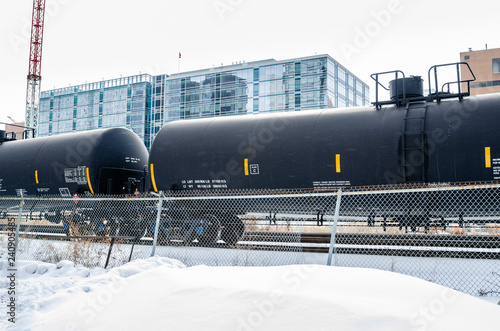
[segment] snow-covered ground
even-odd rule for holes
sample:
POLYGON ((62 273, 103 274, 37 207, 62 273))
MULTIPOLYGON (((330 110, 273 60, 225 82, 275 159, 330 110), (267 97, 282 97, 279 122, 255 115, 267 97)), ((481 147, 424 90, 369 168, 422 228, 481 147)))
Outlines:
POLYGON ((136 260, 110 270, 81 268, 66 260, 55 264, 41 262, 21 261, 16 263, 16 324, 8 322, 7 294, 5 290, 9 285, 7 262, 1 261, 0 283, 2 290, 1 299, 3 310, 0 329, 17 330, 399 330, 498 330, 500 323, 500 306, 423 280, 391 272, 371 269, 320 266, 312 264, 270 267, 209 267, 205 266, 185 267, 180 261, 159 257, 136 260))
MULTIPOLYGON (((409 257, 385 255, 345 254, 335 254, 332 262, 337 266, 368 268, 391 271, 424 279, 475 296, 492 291, 500 291, 500 263, 493 259, 470 259, 423 257, 409 257)), ((188 267, 200 265, 213 266, 273 266, 303 264, 310 264, 327 265, 327 253, 307 253, 300 251, 279 251, 244 249, 226 249, 202 247, 168 246, 158 246, 155 251, 155 255, 177 259, 188 267)), ((73 242, 29 239, 24 238, 20 241, 18 254, 19 260, 32 260, 48 262, 55 262, 63 260, 70 260, 86 266, 105 266, 109 244, 99 243, 73 242)), ((123 244, 115 244, 109 262, 109 267, 114 267, 122 265, 127 262, 130 256, 131 245, 123 244)), ((135 245, 131 260, 148 258, 152 252, 152 246, 142 245, 135 245)), ((0 235, 0 259, 7 254, 6 247, 7 238, 0 235)))

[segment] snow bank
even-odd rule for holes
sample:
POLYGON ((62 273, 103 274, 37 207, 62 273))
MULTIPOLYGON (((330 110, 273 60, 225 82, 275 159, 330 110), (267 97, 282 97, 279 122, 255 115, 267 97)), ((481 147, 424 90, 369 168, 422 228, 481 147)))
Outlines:
MULTIPOLYGON (((66 299, 70 298, 71 294, 83 291, 88 292, 97 285, 110 284, 118 279, 123 279, 146 270, 165 264, 184 267, 180 262, 166 258, 153 258, 155 259, 133 261, 119 268, 108 270, 97 268, 90 269, 82 266, 75 266, 74 262, 64 261, 54 264, 36 261, 20 261, 16 262, 17 271, 16 276, 17 280, 16 289, 17 294, 16 301, 17 305, 16 310, 18 316, 24 317, 39 314, 38 311, 49 310, 53 305, 57 310, 66 299)), ((0 287, 2 291, 0 295, 0 303, 6 303, 9 298, 4 290, 8 287, 7 270, 7 261, 0 261, 0 287)), ((14 330, 25 330, 20 325, 19 319, 16 319, 16 324, 9 323, 6 318, 1 318, 0 323, 0 331, 10 326, 14 330)))
POLYGON ((202 266, 187 268, 176 260, 156 257, 144 260, 137 260, 109 271, 79 268, 66 261, 53 265, 36 262, 24 263, 19 278, 25 283, 24 292, 20 290, 20 296, 31 302, 19 315, 15 325, 10 325, 10 330, 161 330, 332 330, 497 330, 500 323, 500 306, 418 279, 394 273, 370 269, 304 265, 273 267, 210 267, 202 266), (66 285, 60 287, 55 294, 47 298, 39 293, 54 290, 58 281, 66 285))

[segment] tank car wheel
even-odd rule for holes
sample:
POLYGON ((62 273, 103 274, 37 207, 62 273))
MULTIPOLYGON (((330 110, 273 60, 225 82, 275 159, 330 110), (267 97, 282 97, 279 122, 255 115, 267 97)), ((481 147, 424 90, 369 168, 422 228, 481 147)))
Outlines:
POLYGON ((143 237, 144 237, 147 232, 146 226, 146 222, 142 221, 130 220, 121 220, 118 227, 117 235, 120 236, 133 236, 135 241, 139 240, 143 237))
MULTIPOLYGON (((167 245, 173 240, 177 239, 179 230, 178 228, 170 216, 171 215, 162 214, 159 226, 157 238, 157 242, 163 244, 167 245)), ((156 231, 156 220, 152 220, 149 227, 153 239, 156 231)))
POLYGON ((55 224, 58 224, 62 221, 60 220, 65 221, 64 217, 61 215, 62 211, 60 210, 56 210, 52 211, 49 211, 44 214, 44 218, 48 221, 55 224), (53 216, 52 214, 53 212, 53 216))
POLYGON ((119 220, 115 217, 114 217, 107 220, 106 225, 108 229, 109 236, 116 236, 118 235, 119 227, 119 220))
POLYGON ((106 221, 102 219, 98 219, 94 221, 95 234, 98 236, 106 236, 109 232, 109 228, 107 225, 106 221))
MULTIPOLYGON (((146 228, 146 237, 154 238, 155 230, 155 225, 156 225, 154 221, 150 221, 146 228)), ((158 240, 159 242, 160 238, 158 235, 158 240)))
POLYGON ((186 246, 191 245, 192 242, 196 239, 197 239, 196 228, 188 223, 185 223, 183 227, 181 227, 181 233, 182 240, 186 246))
MULTIPOLYGON (((159 226, 157 241, 159 244, 170 245, 178 245, 182 243, 185 245, 189 245, 194 239, 194 228, 191 232, 189 227, 186 222, 187 221, 173 220, 170 215, 162 214, 159 226)), ((149 227, 153 239, 154 237, 156 223, 155 221, 151 221, 149 227)))
POLYGON ((71 234, 72 232, 70 224, 68 221, 64 220, 63 223, 63 229, 65 233, 67 236, 71 236, 73 234, 71 234))
POLYGON ((235 215, 225 215, 223 219, 223 225, 221 234, 221 238, 227 245, 232 246, 236 244, 243 234, 245 229, 243 222, 235 215))
POLYGON ((89 225, 87 223, 77 222, 64 222, 64 226, 66 234, 69 236, 74 236, 78 237, 79 236, 92 235, 93 233, 91 229, 89 229, 89 225))
POLYGON ((85 218, 78 214, 72 213, 63 216, 63 228, 67 236, 76 236, 93 235, 93 230, 90 225, 85 218))
POLYGON ((160 223, 160 230, 158 234, 158 242, 163 244, 170 245, 191 245, 192 241, 196 239, 194 226, 190 226, 186 221, 171 221, 167 223, 160 223))
POLYGON ((216 216, 212 215, 207 215, 202 216, 197 222, 195 227, 195 231, 194 235, 198 242, 204 245, 211 244, 215 243, 220 235, 221 231, 221 226, 220 222, 216 216))

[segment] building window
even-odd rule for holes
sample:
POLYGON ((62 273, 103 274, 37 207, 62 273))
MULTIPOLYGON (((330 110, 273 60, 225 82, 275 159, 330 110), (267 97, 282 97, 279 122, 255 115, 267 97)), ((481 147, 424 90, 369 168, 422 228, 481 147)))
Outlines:
POLYGON ((470 56, 469 55, 465 55, 464 58, 465 60, 469 60, 470 58, 470 56))
POLYGON ((494 73, 500 73, 500 58, 495 58, 497 59, 492 59, 493 74, 494 73))

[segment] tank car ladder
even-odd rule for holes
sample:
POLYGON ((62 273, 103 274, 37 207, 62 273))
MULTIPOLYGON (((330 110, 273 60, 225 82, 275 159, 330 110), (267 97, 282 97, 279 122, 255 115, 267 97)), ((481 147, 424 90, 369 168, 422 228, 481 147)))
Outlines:
POLYGON ((426 181, 426 153, 425 130, 425 122, 427 106, 427 101, 413 101, 415 102, 410 102, 406 105, 405 116, 403 125, 402 140, 402 154, 401 158, 403 179, 405 183, 420 183, 426 181))

